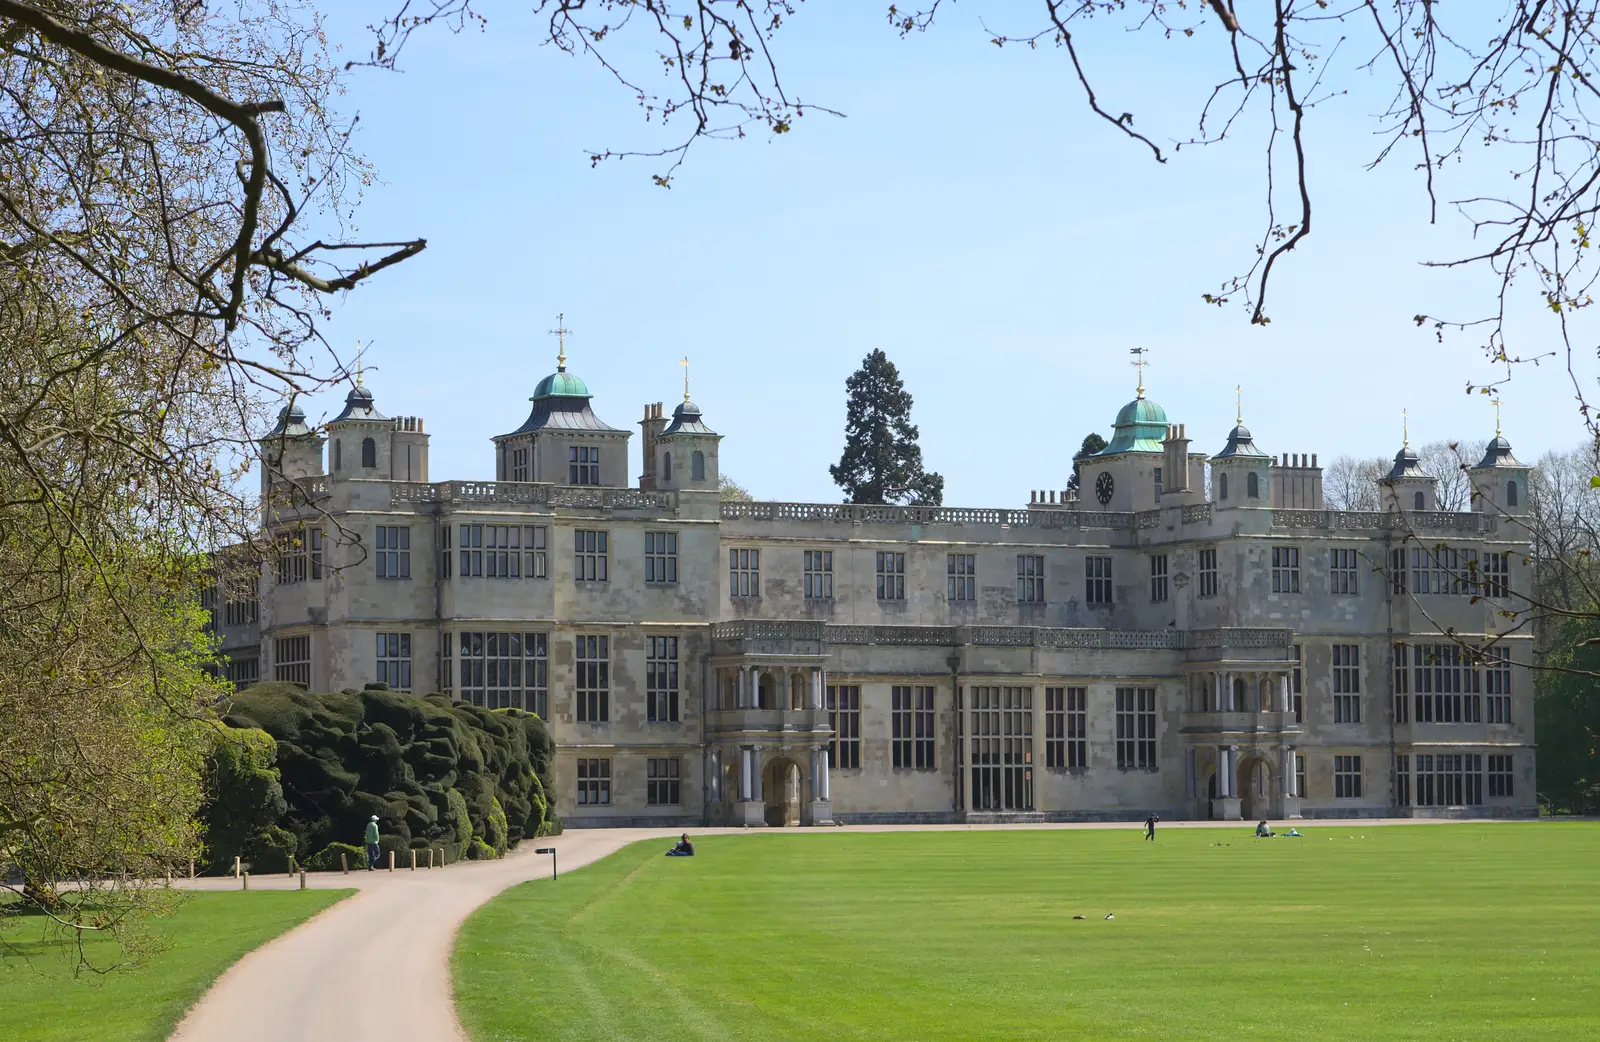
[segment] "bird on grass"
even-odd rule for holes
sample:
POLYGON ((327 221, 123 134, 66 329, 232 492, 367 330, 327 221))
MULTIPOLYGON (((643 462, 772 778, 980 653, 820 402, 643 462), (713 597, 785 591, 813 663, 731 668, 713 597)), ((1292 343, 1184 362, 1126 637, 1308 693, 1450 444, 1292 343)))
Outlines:
POLYGON ((1108 921, 1115 919, 1114 914, 1109 913, 1105 915, 1104 919, 1108 921))

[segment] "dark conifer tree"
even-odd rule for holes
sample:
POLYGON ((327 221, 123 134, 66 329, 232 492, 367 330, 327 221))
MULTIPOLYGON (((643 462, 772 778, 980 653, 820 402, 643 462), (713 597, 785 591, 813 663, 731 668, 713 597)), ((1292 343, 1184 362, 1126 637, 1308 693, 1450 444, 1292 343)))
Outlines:
POLYGON ((941 475, 924 471, 917 427, 909 421, 913 398, 905 389, 897 370, 882 350, 874 350, 865 358, 860 369, 847 380, 846 444, 839 464, 829 467, 832 478, 845 492, 847 502, 872 504, 901 503, 941 505, 944 481, 941 475))
POLYGON ((1080 482, 1080 461, 1103 450, 1108 443, 1097 433, 1092 432, 1084 438, 1079 452, 1074 455, 1071 474, 1068 483, 1068 489, 1078 489, 1080 482))

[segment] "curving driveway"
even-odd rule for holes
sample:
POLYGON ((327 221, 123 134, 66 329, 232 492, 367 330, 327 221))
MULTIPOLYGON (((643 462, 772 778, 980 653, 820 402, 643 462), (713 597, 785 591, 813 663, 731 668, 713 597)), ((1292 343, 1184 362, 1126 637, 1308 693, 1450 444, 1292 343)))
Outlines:
MULTIPOLYGON (((342 1042, 395 1042, 400 1039, 467 1042, 452 1005, 449 961, 458 927, 473 910, 509 886, 550 873, 550 857, 533 854, 534 846, 554 846, 563 873, 590 863, 636 840, 676 838, 677 829, 607 829, 572 832, 554 839, 528 843, 501 861, 456 864, 447 869, 385 872, 319 873, 308 877, 308 886, 330 889, 357 887, 360 892, 250 954, 227 971, 178 1025, 172 1042, 284 1042, 296 1039, 338 1039, 342 1042)), ((1061 825, 989 826, 855 826, 841 831, 1109 828, 1140 829, 1134 822, 1061 825)), ((1160 829, 1210 827, 1249 829, 1249 822, 1164 822, 1160 829)), ((290 889, 298 881, 281 876, 251 878, 251 889, 290 889)), ((206 879, 184 883, 196 889, 234 889, 239 885, 230 879, 206 879)), ((750 830, 748 834, 828 834, 834 830, 750 830)), ((1427 819, 1363 820, 1360 825, 1427 823, 1427 819)), ((692 836, 747 832, 742 829, 694 829, 692 836)))

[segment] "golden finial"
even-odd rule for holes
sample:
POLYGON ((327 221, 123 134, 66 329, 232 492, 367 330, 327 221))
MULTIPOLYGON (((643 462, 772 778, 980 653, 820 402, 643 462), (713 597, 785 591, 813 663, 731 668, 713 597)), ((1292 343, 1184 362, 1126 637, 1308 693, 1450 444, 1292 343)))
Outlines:
POLYGON ((1135 355, 1135 361, 1131 364, 1135 366, 1138 372, 1137 397, 1143 399, 1145 391, 1143 382, 1143 368, 1148 364, 1144 356, 1148 353, 1148 349, 1141 347, 1130 349, 1130 354, 1135 355))
POLYGON ((1236 385, 1236 426, 1242 426, 1242 394, 1241 385, 1236 385))
POLYGON ((358 349, 356 355, 356 382, 358 387, 361 387, 363 383, 363 357, 365 348, 358 338, 357 343, 358 349))
POLYGON ((572 332, 564 327, 564 313, 559 313, 558 318, 558 325, 556 329, 548 331, 551 335, 558 335, 558 371, 565 371, 566 356, 564 349, 564 337, 572 332))
POLYGON ((681 364, 684 368, 684 403, 690 402, 689 381, 689 359, 685 357, 681 359, 681 364))
POLYGON ((1403 433, 1403 448, 1409 448, 1408 421, 1407 410, 1402 409, 1403 433))
POLYGON ((1492 400, 1495 409, 1496 419, 1496 438, 1502 437, 1501 416, 1501 400, 1497 397, 1492 400))

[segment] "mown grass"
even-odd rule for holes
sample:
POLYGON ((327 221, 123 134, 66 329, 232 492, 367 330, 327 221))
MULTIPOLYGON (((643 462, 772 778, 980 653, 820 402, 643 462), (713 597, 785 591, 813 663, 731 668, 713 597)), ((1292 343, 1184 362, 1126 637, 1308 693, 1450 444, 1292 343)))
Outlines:
POLYGON ((464 926, 452 961, 458 1010, 475 1042, 623 1039, 1093 1039, 1126 1038, 1571 1039, 1600 1037, 1600 825, 1542 823, 1427 826, 1308 826, 1302 839, 1253 840, 1248 830, 1165 829, 1149 844, 1138 830, 761 834, 703 838, 693 859, 662 858, 665 842, 640 843, 569 876, 517 886, 482 908, 464 926))
MULTIPOLYGON (((176 1023, 218 976, 245 954, 348 895, 352 890, 312 890, 204 893, 187 894, 172 915, 150 924, 150 931, 161 944, 133 965, 104 972, 75 971, 76 951, 73 942, 47 935, 44 922, 29 918, 9 926, 0 946, 0 1036, 10 1042, 157 1042, 168 1037, 176 1023)), ((85 952, 91 965, 115 966, 121 958, 109 941, 88 940, 85 952)))

